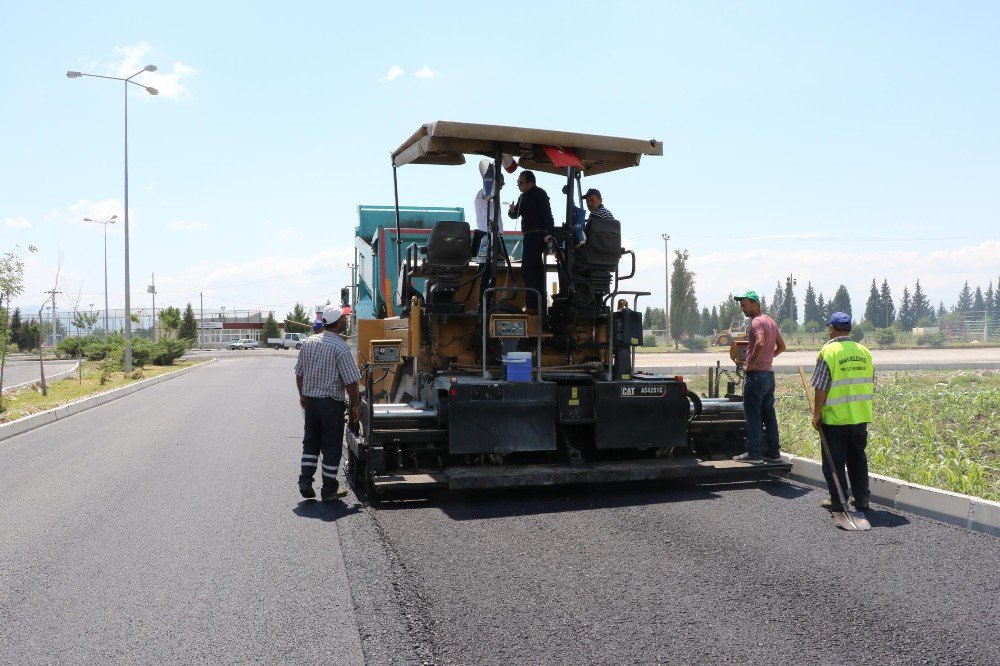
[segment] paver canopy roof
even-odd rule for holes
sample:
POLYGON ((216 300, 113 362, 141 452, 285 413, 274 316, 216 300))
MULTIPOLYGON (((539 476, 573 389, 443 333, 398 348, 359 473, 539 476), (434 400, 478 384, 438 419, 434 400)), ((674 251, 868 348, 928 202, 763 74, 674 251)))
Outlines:
POLYGON ((553 165, 543 146, 548 146, 572 150, 582 163, 585 175, 594 175, 638 165, 642 155, 663 155, 662 141, 633 139, 548 130, 444 121, 437 121, 424 125, 392 153, 393 165, 397 167, 407 164, 424 164, 457 165, 465 163, 465 155, 469 154, 495 157, 499 143, 501 153, 515 157, 522 168, 558 174, 565 174, 565 168, 553 165))

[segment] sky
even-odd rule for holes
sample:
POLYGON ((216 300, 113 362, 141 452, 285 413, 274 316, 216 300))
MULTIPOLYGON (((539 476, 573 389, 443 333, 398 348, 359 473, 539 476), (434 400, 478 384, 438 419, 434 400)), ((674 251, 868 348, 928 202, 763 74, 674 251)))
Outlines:
MULTIPOLYGON (((844 283, 860 317, 872 279, 887 280, 896 299, 918 279, 933 304, 952 305, 966 280, 973 289, 1000 280, 1000 4, 989 2, 669 2, 492 4, 459 2, 337 3, 179 2, 166 7, 137 3, 8 3, 0 49, 0 250, 25 252, 26 289, 13 304, 33 309, 56 287, 59 308, 99 306, 104 301, 104 226, 83 219, 118 219, 107 227, 108 294, 112 309, 124 305, 124 83, 94 78, 67 79, 66 70, 126 77, 153 63, 159 70, 134 78, 160 94, 132 85, 128 93, 129 249, 132 309, 151 307, 147 287, 155 274, 157 308, 169 305, 286 312, 297 302, 310 306, 335 299, 349 281, 358 204, 392 205, 391 152, 424 123, 440 119, 554 129, 664 141, 663 157, 645 157, 639 167, 585 179, 622 223, 625 245, 638 254, 638 271, 629 288, 651 291, 640 307, 664 302, 664 245, 689 252, 699 304, 709 307, 746 288, 770 298, 778 282, 793 274, 800 304, 808 283, 828 298, 844 283)), ((472 199, 479 187, 476 157, 462 167, 406 166, 398 171, 403 205, 462 206, 473 220, 472 199)), ((563 184, 557 177, 539 173, 539 185, 555 196, 563 184)))

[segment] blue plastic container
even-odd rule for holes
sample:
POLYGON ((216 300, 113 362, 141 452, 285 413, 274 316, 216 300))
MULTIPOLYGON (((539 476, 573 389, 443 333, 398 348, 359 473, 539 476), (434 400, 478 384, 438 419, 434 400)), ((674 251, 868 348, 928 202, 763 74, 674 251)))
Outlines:
POLYGON ((506 373, 506 380, 510 382, 532 382, 532 360, 530 352, 510 352, 502 358, 506 373))

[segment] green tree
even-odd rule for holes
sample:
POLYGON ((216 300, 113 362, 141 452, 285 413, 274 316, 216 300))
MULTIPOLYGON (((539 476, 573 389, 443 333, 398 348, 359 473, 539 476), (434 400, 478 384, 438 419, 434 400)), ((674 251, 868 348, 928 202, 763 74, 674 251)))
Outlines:
POLYGON ((898 315, 899 326, 902 331, 911 331, 915 324, 916 320, 913 314, 912 301, 908 287, 904 286, 903 294, 900 303, 898 315))
MULTIPOLYGON (((8 324, 7 311, 13 298, 24 292, 24 264, 19 247, 15 245, 14 249, 0 255, 0 313, 3 313, 0 317, 0 409, 2 409, 3 376, 6 359, 8 343, 12 337, 8 324)), ((28 245, 28 251, 32 253, 38 251, 34 245, 28 245)))
POLYGON ((785 302, 785 292, 780 282, 776 282, 776 286, 770 307, 766 308, 762 305, 762 310, 776 321, 781 321, 783 314, 787 317, 787 308, 785 302))
POLYGON ((311 320, 309 314, 304 307, 300 303, 296 303, 292 311, 286 314, 285 321, 286 331, 293 332, 307 332, 311 330, 311 320))
POLYGON ((870 293, 866 305, 864 316, 864 321, 870 322, 877 327, 880 321, 883 310, 881 300, 881 296, 877 286, 875 278, 873 278, 871 284, 870 293))
POLYGON ((819 317, 818 321, 824 323, 828 321, 829 316, 831 313, 828 306, 825 302, 823 294, 821 292, 817 298, 817 304, 819 317))
POLYGON ((666 326, 666 322, 663 308, 647 307, 643 316, 643 320, 644 328, 651 330, 665 330, 666 326))
POLYGON ((809 281, 804 299, 803 310, 803 317, 806 322, 812 321, 815 322, 821 321, 823 317, 818 304, 815 291, 809 281))
POLYGON ((182 323, 182 315, 179 309, 174 306, 169 306, 161 310, 158 316, 162 327, 167 331, 169 335, 179 330, 182 323))
POLYGON ((934 313, 928 298, 922 288, 918 278, 912 297, 912 317, 915 323, 932 318, 934 313))
POLYGON ((852 314, 851 301, 847 289, 842 283, 838 288, 834 296, 829 305, 830 313, 837 312, 844 312, 848 314, 852 314))
POLYGON ((742 317, 738 302, 734 298, 732 293, 728 298, 719 304, 718 320, 719 326, 719 330, 723 330, 731 327, 733 320, 742 317))
POLYGON ((710 313, 711 325, 714 330, 722 330, 724 327, 720 321, 718 314, 717 306, 713 305, 710 313))
POLYGON ((896 313, 887 279, 884 279, 880 289, 880 302, 882 309, 882 317, 880 321, 880 326, 885 327, 891 326, 896 321, 896 313))
POLYGON ((966 312, 972 309, 972 305, 973 297, 967 281, 966 281, 962 290, 959 295, 958 301, 953 310, 957 312, 966 312))
POLYGON ((75 311, 73 316, 72 325, 79 330, 86 330, 88 336, 91 335, 93 327, 96 323, 98 315, 92 312, 75 311))
POLYGON ((695 294, 694 273, 687 269, 686 264, 689 258, 689 251, 675 251, 675 259, 672 263, 673 267, 671 279, 670 328, 675 341, 675 349, 679 349, 679 338, 688 332, 693 320, 693 316, 697 311, 697 300, 695 294))
POLYGON ((261 345, 265 345, 268 338, 277 338, 281 336, 279 328, 274 316, 274 312, 270 311, 262 329, 261 336, 261 345))
POLYGON ((186 306, 181 324, 179 330, 178 337, 193 342, 197 342, 198 332, 198 327, 191 304, 189 302, 186 306))
POLYGON ((977 312, 986 310, 985 300, 981 288, 977 285, 974 295, 972 306, 972 310, 977 312))

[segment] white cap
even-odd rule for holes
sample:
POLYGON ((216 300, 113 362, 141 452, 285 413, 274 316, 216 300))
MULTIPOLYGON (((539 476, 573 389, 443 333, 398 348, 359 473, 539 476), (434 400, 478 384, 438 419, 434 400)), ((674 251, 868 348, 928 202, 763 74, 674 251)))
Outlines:
POLYGON ((493 161, 487 158, 480 159, 479 168, 481 177, 485 177, 489 168, 493 161))
POLYGON ((343 316, 343 309, 338 306, 328 306, 323 311, 322 318, 324 325, 331 325, 337 322, 343 316))

